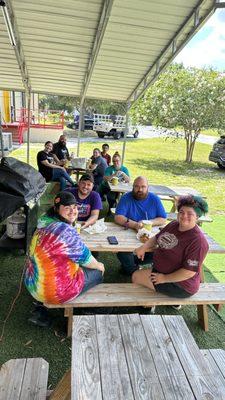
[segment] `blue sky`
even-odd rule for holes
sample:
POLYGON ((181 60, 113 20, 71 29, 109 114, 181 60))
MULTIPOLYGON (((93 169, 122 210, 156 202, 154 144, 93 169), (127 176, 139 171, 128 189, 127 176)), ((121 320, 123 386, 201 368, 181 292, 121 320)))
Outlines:
POLYGON ((218 70, 225 71, 225 9, 218 9, 209 19, 204 25, 201 29, 177 56, 174 61, 177 62, 182 62, 186 66, 193 66, 198 67, 211 66, 218 70))

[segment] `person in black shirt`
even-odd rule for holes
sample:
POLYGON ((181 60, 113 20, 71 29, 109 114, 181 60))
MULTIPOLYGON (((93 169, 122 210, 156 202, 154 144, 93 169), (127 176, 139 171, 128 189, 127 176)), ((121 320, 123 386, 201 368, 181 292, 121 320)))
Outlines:
POLYGON ((53 147, 53 143, 49 141, 48 140, 45 144, 45 149, 37 153, 37 159, 38 169, 39 171, 46 180, 46 182, 53 181, 59 181, 60 183, 60 190, 64 190, 66 187, 67 180, 73 187, 75 184, 67 172, 66 172, 65 168, 57 164, 58 160, 56 156, 52 153, 53 147))
POLYGON ((66 145, 66 137, 65 135, 61 135, 59 138, 58 142, 53 144, 53 153, 57 158, 60 163, 58 164, 60 165, 64 165, 66 161, 66 160, 70 160, 70 157, 68 149, 66 145))

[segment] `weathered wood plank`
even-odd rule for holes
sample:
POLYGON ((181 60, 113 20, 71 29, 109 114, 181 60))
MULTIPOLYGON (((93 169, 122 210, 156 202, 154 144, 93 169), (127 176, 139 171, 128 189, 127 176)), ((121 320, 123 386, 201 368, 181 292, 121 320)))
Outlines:
POLYGON ((211 355, 215 361, 224 378, 225 378, 225 350, 221 349, 210 349, 210 353, 211 355))
POLYGON ((45 400, 47 392, 48 370, 48 363, 44 359, 40 358, 35 358, 31 359, 18 359, 10 360, 1 367, 0 374, 0 400, 45 400))
POLYGON ((71 391, 72 393, 71 400, 94 400, 102 400, 102 395, 100 377, 99 361, 98 352, 97 337, 95 320, 95 316, 86 316, 75 316, 73 319, 73 334, 72 338, 73 342, 72 349, 72 386, 71 391))
POLYGON ((1 368, 0 373, 0 400, 11 400, 9 399, 20 400, 20 394, 23 381, 24 372, 26 364, 26 359, 11 359, 4 364, 1 368))
POLYGON ((29 399, 38 400, 45 400, 46 398, 47 387, 48 379, 48 373, 49 365, 44 359, 40 358, 32 358, 26 360, 26 364, 23 381, 23 386, 21 392, 21 400, 31 400, 29 399))
POLYGON ((134 398, 131 385, 123 344, 123 339, 122 339, 117 316, 115 315, 96 315, 96 322, 98 338, 99 359, 101 371, 101 381, 103 398, 109 400, 133 400, 134 398))
POLYGON ((194 295, 185 299, 173 298, 158 292, 152 292, 147 288, 137 285, 124 283, 118 284, 109 284, 105 283, 96 286, 85 292, 76 298, 73 303, 57 304, 58 305, 45 303, 48 308, 94 307, 121 306, 149 306, 153 305, 194 304, 220 304, 225 303, 225 284, 219 283, 202 283, 198 292, 194 295))
MULTIPOLYGON (((211 373, 210 369, 203 356, 182 317, 166 316, 161 316, 164 322, 181 363, 188 379, 190 383, 196 399, 214 400, 223 399, 223 394, 221 391, 221 386, 219 380, 213 375, 211 373)), ((225 388, 224 386, 223 391, 224 393, 225 388)))
POLYGON ((201 352, 204 358, 204 360, 208 367, 211 375, 216 382, 218 389, 219 394, 220 392, 220 397, 217 398, 225 400, 225 378, 222 373, 220 368, 221 366, 223 370, 224 368, 224 359, 221 365, 221 359, 220 354, 225 351, 220 349, 215 349, 216 352, 215 355, 215 359, 214 357, 211 352, 215 351, 214 350, 214 349, 210 349, 208 350, 201 350, 201 352), (219 355, 219 367, 215 360, 216 358, 217 360, 217 355, 219 355))
POLYGON ((146 400, 155 399, 159 400, 168 398, 164 395, 154 363, 152 356, 150 352, 143 327, 139 315, 135 314, 130 315, 119 315, 118 317, 126 355, 130 378, 132 385, 135 399, 140 400, 146 400))
POLYGON ((152 355, 157 372, 159 381, 160 381, 167 400, 189 400, 194 399, 194 397, 183 369, 164 324, 161 316, 156 316, 142 315, 141 318, 150 351, 152 355))

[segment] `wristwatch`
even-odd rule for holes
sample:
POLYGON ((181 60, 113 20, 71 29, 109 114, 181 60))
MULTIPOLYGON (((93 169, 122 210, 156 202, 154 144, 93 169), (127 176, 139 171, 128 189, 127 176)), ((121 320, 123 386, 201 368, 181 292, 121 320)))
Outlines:
POLYGON ((129 218, 127 218, 126 222, 124 224, 124 228, 127 230, 129 227, 129 218))

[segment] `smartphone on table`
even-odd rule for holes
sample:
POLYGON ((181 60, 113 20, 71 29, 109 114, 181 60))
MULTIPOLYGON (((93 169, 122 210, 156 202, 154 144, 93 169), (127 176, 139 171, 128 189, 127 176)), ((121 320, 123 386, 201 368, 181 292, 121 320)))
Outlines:
POLYGON ((107 239, 109 243, 109 244, 113 245, 117 245, 118 243, 118 241, 116 237, 114 236, 108 236, 107 239))

